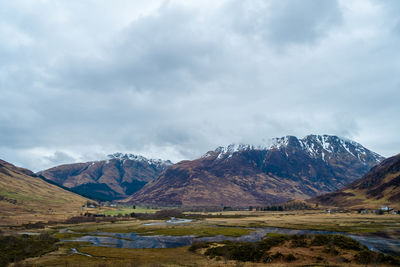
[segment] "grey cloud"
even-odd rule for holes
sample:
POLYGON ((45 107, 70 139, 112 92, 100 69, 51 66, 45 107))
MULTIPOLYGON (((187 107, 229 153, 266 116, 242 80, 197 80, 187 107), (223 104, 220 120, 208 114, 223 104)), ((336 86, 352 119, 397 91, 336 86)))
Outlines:
POLYGON ((400 34, 400 2, 395 0, 381 1, 379 1, 375 0, 374 3, 378 6, 382 7, 384 10, 384 14, 385 12, 388 16, 387 17, 389 21, 385 26, 394 32, 398 37, 400 34))
POLYGON ((120 88, 132 88, 138 90, 166 90, 170 91, 183 89, 190 90, 195 80, 205 82, 215 77, 212 72, 219 72, 218 68, 226 68, 224 63, 230 59, 225 57, 223 43, 219 43, 218 31, 214 30, 206 25, 198 25, 198 13, 175 5, 164 5, 158 10, 158 14, 146 16, 133 21, 128 27, 116 34, 117 41, 111 43, 102 48, 104 54, 100 59, 96 58, 91 59, 83 58, 68 60, 59 70, 58 75, 64 84, 54 84, 58 86, 67 86, 72 89, 80 88, 85 84, 85 89, 100 90, 120 90, 120 88), (70 77, 66 83, 63 77, 70 77))
POLYGON ((321 38, 328 33, 330 29, 338 25, 341 20, 341 12, 337 1, 299 0, 293 1, 274 1, 268 11, 272 13, 271 18, 264 27, 270 29, 267 34, 270 39, 277 44, 306 43, 311 43, 321 38))
POLYGON ((170 158, 174 161, 194 158, 215 147, 233 142, 259 143, 276 136, 291 135, 303 136, 311 133, 334 134, 352 138, 377 152, 388 156, 399 151, 396 135, 399 131, 398 114, 400 56, 398 52, 399 41, 392 31, 378 30, 374 25, 392 25, 397 15, 389 12, 387 7, 381 6, 386 12, 374 12, 374 23, 362 24, 371 16, 346 1, 247 1, 229 0, 219 7, 182 5, 173 1, 166 4, 156 2, 151 12, 119 21, 121 6, 103 1, 93 11, 85 1, 75 5, 60 1, 58 6, 47 2, 41 6, 32 5, 24 9, 24 3, 13 1, 12 15, 2 17, 1 23, 17 29, 32 40, 16 47, 0 34, 0 55, 6 56, 0 63, 0 157, 36 170, 46 168, 64 161, 93 160, 117 151, 139 153, 146 156, 170 158), (105 10, 110 10, 109 17, 103 19, 105 10))
POLYGON ((45 160, 49 161, 49 163, 55 166, 56 165, 58 165, 68 163, 72 163, 76 161, 76 159, 66 153, 58 151, 55 151, 53 155, 44 157, 45 160))
POLYGON ((284 46, 292 44, 311 44, 328 34, 330 30, 340 24, 342 16, 338 1, 334 0, 329 1, 309 0, 303 0, 263 1, 242 1, 236 0, 228 2, 227 10, 235 12, 237 16, 231 18, 232 22, 236 29, 245 35, 251 35, 256 38, 264 39, 270 44, 277 46, 284 46))

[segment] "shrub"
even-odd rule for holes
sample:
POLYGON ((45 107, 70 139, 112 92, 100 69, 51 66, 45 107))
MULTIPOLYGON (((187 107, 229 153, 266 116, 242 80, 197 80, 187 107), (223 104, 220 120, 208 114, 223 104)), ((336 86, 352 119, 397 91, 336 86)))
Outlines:
POLYGON ((397 266, 400 266, 400 258, 398 257, 393 256, 389 255, 384 255, 382 261, 384 263, 386 263, 397 266))
POLYGON ((261 241, 260 240, 259 245, 260 249, 268 250, 273 247, 275 247, 282 244, 286 241, 290 239, 290 236, 281 234, 267 234, 265 238, 261 241))
POLYGON ((313 237, 311 242, 311 246, 323 246, 329 243, 330 239, 329 239, 328 235, 327 235, 318 234, 313 237))
POLYGON ((194 242, 189 248, 188 250, 192 252, 194 252, 198 249, 203 248, 207 248, 209 247, 209 243, 205 242, 194 242))
POLYGON ((305 235, 295 235, 291 237, 291 246, 292 248, 301 247, 308 247, 308 243, 305 235))
POLYGON ((277 252, 272 256, 274 260, 275 259, 279 259, 283 258, 283 254, 279 253, 281 252, 277 252))
MULTIPOLYGON (((323 246, 324 252, 336 255, 340 254, 339 248, 345 250, 352 250, 358 252, 354 257, 354 261, 361 264, 378 263, 400 266, 400 258, 370 251, 367 247, 361 244, 357 241, 345 236, 337 235, 323 235, 321 234, 313 236, 300 235, 300 236, 293 235, 271 234, 267 234, 264 239, 258 242, 235 242, 227 241, 218 243, 224 246, 213 247, 209 247, 209 244, 199 243, 192 245, 189 250, 194 251, 199 248, 207 248, 205 255, 211 258, 222 257, 226 260, 233 260, 245 262, 245 261, 269 263, 275 260, 284 260, 290 262, 297 260, 293 254, 283 255, 279 252, 273 254, 268 251, 272 248, 279 246, 289 241, 292 247, 309 247, 310 251, 314 249, 310 246, 323 246)), ((324 262, 323 257, 317 256, 316 260, 319 262, 324 262)), ((349 260, 342 257, 343 262, 348 262, 349 260)))
POLYGON ((252 243, 242 242, 244 243, 233 243, 222 246, 210 248, 205 252, 205 255, 210 256, 210 258, 213 258, 217 256, 221 256, 227 259, 237 260, 242 261, 258 261, 256 260, 262 257, 258 257, 256 247, 256 245, 252 243))
POLYGON ((367 249, 363 249, 355 255, 354 259, 357 263, 364 264, 368 264, 374 262, 375 262, 376 253, 373 252, 367 249))
POLYGON ((311 246, 335 246, 342 249, 353 250, 358 251, 365 248, 365 246, 360 243, 352 238, 341 235, 326 235, 319 234, 315 235, 311 242, 311 246))
POLYGON ((261 260, 265 263, 269 263, 273 261, 274 260, 279 260, 284 258, 284 255, 282 253, 278 252, 274 253, 276 254, 271 255, 270 253, 266 252, 265 252, 261 260))
POLYGON ((271 248, 282 244, 286 241, 290 239, 290 237, 286 235, 276 234, 268 234, 264 239, 259 242, 240 242, 236 243, 228 242, 225 246, 215 247, 207 249, 205 255, 209 256, 213 258, 217 256, 222 256, 228 259, 242 261, 251 261, 255 262, 262 261, 267 262, 273 259, 267 252, 271 248))
POLYGON ((292 254, 288 254, 285 258, 286 261, 288 262, 292 262, 296 260, 296 257, 292 254))
POLYGON ((357 241, 349 237, 348 237, 341 235, 334 235, 330 237, 334 240, 333 241, 334 245, 338 247, 338 248, 350 250, 356 250, 356 251, 360 250, 365 247, 357 241))
POLYGON ((36 257, 57 249, 57 247, 55 243, 59 241, 59 240, 46 233, 36 236, 30 236, 26 235, 18 236, 0 236, 0 266, 7 266, 8 263, 13 262, 17 262, 23 259, 30 257, 36 257))
POLYGON ((388 264, 396 266, 400 266, 400 258, 398 257, 393 256, 389 255, 384 255, 384 254, 371 251, 366 248, 365 248, 359 252, 354 256, 354 260, 358 263, 363 264, 368 264, 372 263, 376 264, 380 263, 384 264, 388 264))

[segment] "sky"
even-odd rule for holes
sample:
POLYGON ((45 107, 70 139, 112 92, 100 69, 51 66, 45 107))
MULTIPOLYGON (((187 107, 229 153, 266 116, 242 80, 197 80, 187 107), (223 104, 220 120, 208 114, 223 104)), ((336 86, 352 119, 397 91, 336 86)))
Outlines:
POLYGON ((220 0, 113 0, 14 0, 0 2, 0 159, 37 171, 61 164, 102 159, 108 154, 118 152, 139 154, 151 158, 169 159, 175 162, 185 159, 194 159, 217 147, 235 143, 261 145, 271 138, 292 135, 300 137, 310 134, 330 134, 349 138, 386 157, 400 153, 400 0, 220 0))

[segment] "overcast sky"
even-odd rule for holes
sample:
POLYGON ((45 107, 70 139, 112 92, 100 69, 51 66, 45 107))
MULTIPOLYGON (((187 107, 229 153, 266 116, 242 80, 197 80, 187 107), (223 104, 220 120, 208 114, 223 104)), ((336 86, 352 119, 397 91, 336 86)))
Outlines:
POLYGON ((107 154, 119 151, 172 160, 193 159, 218 146, 233 143, 261 144, 270 138, 291 135, 302 137, 308 134, 329 134, 347 137, 384 156, 400 153, 400 1, 356 0, 237 0, 215 1, 88 0, 63 1, 29 0, 0 1, 0 158, 36 171, 63 163, 101 159, 107 154))

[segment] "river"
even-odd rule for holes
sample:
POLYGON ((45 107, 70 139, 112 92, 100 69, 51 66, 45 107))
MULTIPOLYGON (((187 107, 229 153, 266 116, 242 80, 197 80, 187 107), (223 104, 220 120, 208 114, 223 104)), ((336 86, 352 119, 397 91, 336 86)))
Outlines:
POLYGON ((232 237, 220 235, 209 237, 198 237, 193 235, 181 236, 169 236, 161 235, 147 236, 134 233, 119 233, 97 232, 93 233, 71 240, 62 240, 65 241, 89 242, 96 246, 126 248, 171 248, 189 245, 197 241, 213 241, 217 242, 222 241, 237 241, 254 242, 259 241, 268 233, 277 233, 294 235, 309 234, 338 234, 345 235, 354 239, 365 245, 371 250, 393 255, 400 255, 400 240, 382 237, 366 235, 355 235, 344 233, 326 231, 304 230, 300 230, 272 227, 266 228, 253 228, 255 231, 239 237, 232 237))

